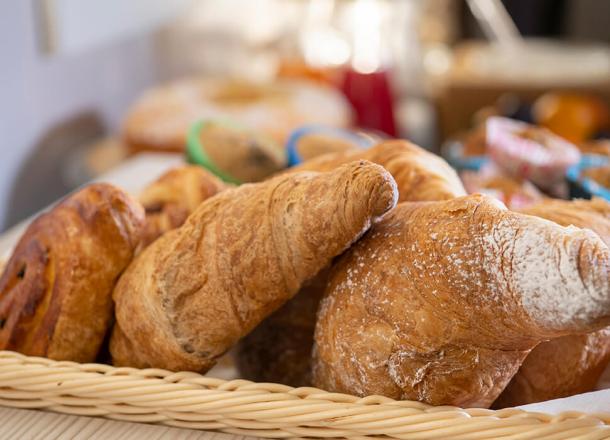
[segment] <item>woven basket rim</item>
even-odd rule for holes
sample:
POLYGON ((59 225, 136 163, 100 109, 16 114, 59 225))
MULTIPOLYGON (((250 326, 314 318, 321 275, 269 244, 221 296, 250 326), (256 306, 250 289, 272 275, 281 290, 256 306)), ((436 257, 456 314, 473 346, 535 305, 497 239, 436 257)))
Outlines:
POLYGON ((413 401, 398 401, 380 396, 359 397, 307 387, 295 388, 280 384, 218 379, 191 372, 175 372, 159 369, 138 369, 93 363, 85 364, 29 356, 9 351, 0 351, 0 405, 21 408, 36 408, 70 414, 97 416, 126 421, 153 423, 177 427, 223 431, 227 433, 277 438, 292 437, 324 438, 333 437, 360 439, 376 437, 412 439, 491 439, 505 436, 538 439, 579 438, 610 438, 610 413, 589 414, 571 411, 555 415, 512 408, 499 410, 445 406, 436 407, 413 401))

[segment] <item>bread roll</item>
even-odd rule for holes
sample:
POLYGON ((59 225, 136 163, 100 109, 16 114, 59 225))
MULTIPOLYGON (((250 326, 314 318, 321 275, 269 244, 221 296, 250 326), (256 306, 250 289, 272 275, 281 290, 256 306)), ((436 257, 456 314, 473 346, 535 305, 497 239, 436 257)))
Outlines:
POLYGON ((343 255, 332 270, 326 294, 320 306, 316 328, 313 370, 313 384, 332 392, 344 392, 361 396, 378 394, 398 399, 419 400, 430 404, 487 407, 494 401, 515 373, 530 350, 543 340, 574 333, 599 330, 610 323, 610 249, 594 233, 576 228, 566 228, 542 219, 508 211, 501 203, 480 194, 442 202, 401 203, 343 255))

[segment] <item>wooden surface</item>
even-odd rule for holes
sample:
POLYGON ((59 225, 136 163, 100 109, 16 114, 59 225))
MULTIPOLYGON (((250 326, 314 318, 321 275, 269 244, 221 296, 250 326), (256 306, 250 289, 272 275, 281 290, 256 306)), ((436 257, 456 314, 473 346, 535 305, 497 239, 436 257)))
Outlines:
POLYGON ((39 411, 4 408, 0 407, 0 439, 7 440, 13 439, 28 440, 52 440, 56 439, 93 440, 111 439, 116 440, 156 440, 161 439, 184 440, 246 440, 252 437, 238 436, 219 433, 181 429, 135 423, 120 422, 99 418, 72 416, 39 411))

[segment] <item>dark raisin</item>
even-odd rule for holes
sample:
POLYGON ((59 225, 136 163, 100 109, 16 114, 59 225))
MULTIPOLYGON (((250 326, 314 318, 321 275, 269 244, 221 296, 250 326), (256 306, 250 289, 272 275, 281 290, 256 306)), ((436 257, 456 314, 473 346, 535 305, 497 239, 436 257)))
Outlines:
POLYGON ((6 322, 6 319, 4 318, 0 318, 0 328, 1 330, 4 326, 6 322))
POLYGON ((26 265, 23 265, 17 274, 17 276, 19 279, 23 279, 25 277, 26 269, 26 265))
POLYGON ((162 212, 164 208, 164 204, 160 202, 159 202, 145 206, 146 215, 147 214, 156 214, 162 212))

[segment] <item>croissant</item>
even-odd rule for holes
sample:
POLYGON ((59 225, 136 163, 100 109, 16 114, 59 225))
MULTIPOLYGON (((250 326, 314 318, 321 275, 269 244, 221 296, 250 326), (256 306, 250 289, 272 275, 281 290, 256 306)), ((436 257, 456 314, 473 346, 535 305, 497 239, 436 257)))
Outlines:
POLYGON ((144 220, 144 212, 141 206, 122 191, 108 184, 93 184, 75 193, 32 222, 19 241, 0 279, 0 349, 18 351, 31 356, 45 356, 53 359, 86 362, 94 361, 110 325, 112 317, 112 289, 120 274, 131 260, 139 240, 144 220))
POLYGON ((208 370, 218 358, 266 317, 292 297, 300 287, 366 231, 373 221, 395 205, 397 196, 395 182, 382 167, 363 161, 341 167, 330 173, 295 173, 277 177, 262 183, 244 185, 221 193, 200 205, 182 227, 164 234, 137 257, 119 280, 113 295, 116 303, 116 323, 109 348, 115 364, 202 372, 208 370))
MULTIPOLYGON (((516 406, 564 397, 593 390, 610 359, 610 329, 606 328, 596 332, 579 335, 569 335, 541 343, 532 350, 506 388, 494 403, 495 407, 516 406)), ((610 245, 610 204, 601 199, 572 201, 556 200, 549 199, 520 211, 550 220, 564 226, 573 225, 577 227, 590 229, 599 235, 606 245, 610 245)))
POLYGON ((143 233, 141 248, 146 247, 164 233, 182 225, 190 214, 204 201, 228 187, 221 180, 199 166, 185 165, 170 170, 144 189, 139 198, 146 211, 146 222, 143 233))
MULTIPOLYGON (((250 334, 240 341, 236 355, 236 363, 241 376, 250 380, 283 383, 293 386, 310 385, 309 370, 317 306, 327 282, 323 273, 313 280, 286 305, 268 318, 250 334), (273 337, 273 345, 267 342, 273 337)), ((381 143, 370 149, 327 154, 308 161, 291 169, 296 171, 303 170, 329 171, 347 161, 355 159, 364 159, 380 164, 392 174, 396 181, 401 201, 446 200, 466 193, 454 170, 441 158, 406 141, 394 140, 381 143)))
POLYGON ((289 170, 296 171, 329 171, 344 163, 356 160, 367 160, 379 164, 388 170, 395 179, 399 193, 399 202, 406 201, 424 201, 445 200, 464 195, 466 192, 457 174, 445 160, 440 157, 404 140, 389 140, 381 143, 367 150, 348 151, 321 155, 289 170))
POLYGON ((399 399, 419 400, 430 404, 487 407, 497 398, 531 349, 543 340, 574 333, 598 330, 608 325, 610 318, 610 249, 591 231, 563 227, 542 219, 508 211, 500 202, 482 195, 472 195, 442 202, 401 203, 340 258, 330 276, 327 290, 318 310, 312 375, 314 384, 326 390, 362 395, 378 394, 399 399))

